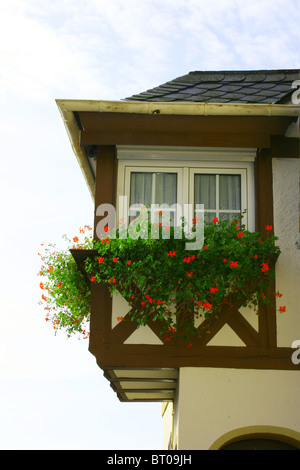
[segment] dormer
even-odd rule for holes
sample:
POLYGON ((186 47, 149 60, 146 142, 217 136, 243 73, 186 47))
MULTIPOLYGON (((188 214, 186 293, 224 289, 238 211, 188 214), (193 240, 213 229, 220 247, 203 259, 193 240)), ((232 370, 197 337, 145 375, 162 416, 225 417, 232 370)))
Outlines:
MULTIPOLYGON (((205 204, 207 218, 229 219, 242 211, 247 210, 246 224, 249 231, 262 231, 266 225, 272 226, 286 250, 271 288, 275 293, 278 282, 288 289, 286 295, 290 303, 288 318, 279 317, 274 307, 261 306, 258 315, 246 311, 238 304, 224 308, 223 314, 211 324, 209 333, 198 337, 191 350, 180 343, 170 344, 160 335, 160 325, 151 320, 144 328, 137 328, 136 322, 118 323, 116 318, 127 314, 131 307, 121 295, 112 297, 104 285, 92 285, 92 298, 90 350, 120 399, 124 401, 169 401, 174 399, 178 383, 178 371, 182 368, 231 368, 247 370, 299 370, 299 366, 291 361, 294 330, 300 331, 299 294, 288 296, 296 278, 288 281, 287 260, 291 249, 295 273, 299 267, 299 172, 299 105, 292 102, 293 84, 299 77, 299 70, 279 70, 281 71, 194 72, 122 101, 56 100, 74 151, 95 204, 95 239, 97 225, 101 219, 96 210, 102 204, 114 204, 118 213, 131 205, 150 202, 160 204, 205 204), (126 196, 126 208, 120 206, 120 196, 126 196), (288 234, 284 231, 287 223, 290 229, 288 234), (285 204, 292 204, 285 213, 285 204)), ((89 253, 78 251, 73 255, 81 268, 89 253)))

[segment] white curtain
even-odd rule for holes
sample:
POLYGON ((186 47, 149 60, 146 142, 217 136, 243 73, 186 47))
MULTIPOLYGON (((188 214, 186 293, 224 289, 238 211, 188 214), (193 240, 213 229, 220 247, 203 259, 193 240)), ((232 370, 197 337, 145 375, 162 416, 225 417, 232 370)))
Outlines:
POLYGON ((220 210, 236 210, 241 211, 241 179, 240 175, 219 175, 219 206, 220 210))
POLYGON ((137 204, 165 204, 172 205, 177 203, 177 173, 161 173, 139 172, 131 172, 130 199, 130 205, 137 204))
POLYGON ((130 196, 130 206, 134 204, 151 204, 152 196, 152 173, 131 173, 130 196))
POLYGON ((216 216, 221 220, 230 220, 235 217, 241 210, 241 175, 213 174, 195 174, 194 189, 195 204, 204 204, 204 208, 207 220, 212 221, 216 216), (217 193, 220 196, 217 198, 217 193))

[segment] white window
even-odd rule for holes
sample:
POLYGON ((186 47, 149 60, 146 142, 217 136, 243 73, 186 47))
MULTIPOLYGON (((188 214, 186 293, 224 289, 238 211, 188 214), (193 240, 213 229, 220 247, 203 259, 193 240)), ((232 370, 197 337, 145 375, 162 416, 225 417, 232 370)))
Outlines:
POLYGON ((180 213, 176 211, 176 204, 183 204, 182 192, 183 180, 183 172, 182 168, 159 166, 150 166, 144 162, 137 162, 137 166, 127 165, 125 161, 123 165, 119 165, 119 179, 123 180, 125 184, 119 183, 118 195, 126 195, 127 207, 123 213, 129 214, 129 207, 136 206, 137 212, 128 219, 131 220, 139 215, 138 208, 149 204, 154 204, 159 206, 168 205, 170 209, 170 217, 171 223, 180 223, 180 213))
POLYGON ((247 209, 247 182, 245 169, 227 168, 220 169, 210 168, 191 168, 190 191, 190 201, 195 205, 203 203, 207 220, 211 221, 216 217, 220 220, 231 220, 235 218, 245 209, 247 209))
MULTIPOLYGON (((126 196, 128 205, 127 212, 131 204, 167 204, 171 207, 174 203, 182 206, 187 203, 193 206, 194 215, 196 204, 204 204, 204 208, 207 219, 211 221, 217 216, 220 220, 231 220, 246 209, 248 213, 243 220, 249 230, 254 230, 254 167, 255 150, 219 149, 160 149, 133 147, 123 147, 118 150, 119 165, 118 174, 118 195, 126 196)), ((174 210, 171 218, 180 223, 178 215, 174 210)))

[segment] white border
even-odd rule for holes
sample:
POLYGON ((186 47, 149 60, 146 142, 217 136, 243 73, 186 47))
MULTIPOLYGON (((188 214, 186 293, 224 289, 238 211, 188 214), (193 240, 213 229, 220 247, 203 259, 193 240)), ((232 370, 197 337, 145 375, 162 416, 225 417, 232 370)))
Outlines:
POLYGON ((256 156, 257 149, 245 148, 227 148, 207 147, 203 148, 199 147, 175 147, 169 146, 165 147, 149 146, 117 146, 117 158, 120 160, 126 159, 131 160, 162 160, 177 160, 181 161, 190 160, 203 160, 242 161, 254 161, 256 156))

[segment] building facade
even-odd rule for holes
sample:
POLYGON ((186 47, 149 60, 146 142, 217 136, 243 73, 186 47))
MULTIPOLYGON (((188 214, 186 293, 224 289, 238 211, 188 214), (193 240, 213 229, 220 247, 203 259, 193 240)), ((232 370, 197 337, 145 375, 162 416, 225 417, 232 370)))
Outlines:
MULTIPOLYGON (((300 448, 300 400, 298 391, 300 383, 300 248, 299 207, 300 192, 299 125, 300 106, 295 97, 295 84, 299 78, 299 70, 275 71, 225 72, 194 72, 120 102, 56 100, 73 148, 95 203, 95 239, 103 213, 97 209, 105 203, 116 207, 118 217, 127 213, 129 205, 150 202, 160 204, 205 204, 207 218, 224 220, 246 210, 245 224, 248 230, 262 232, 268 225, 277 237, 281 252, 276 264, 276 276, 270 287, 270 291, 283 293, 285 313, 277 311, 282 300, 276 297, 274 305, 260 305, 257 313, 236 301, 226 307, 204 332, 205 318, 194 323, 198 333, 190 349, 180 341, 170 342, 160 334, 163 325, 150 319, 146 326, 138 328, 137 322, 118 322, 117 318, 126 316, 130 311, 129 300, 120 295, 111 297, 105 285, 92 285, 90 350, 121 401, 163 401, 164 448, 172 450, 242 448, 300 448)), ((84 270, 84 260, 92 254, 77 249, 73 254, 80 269, 84 270)))

